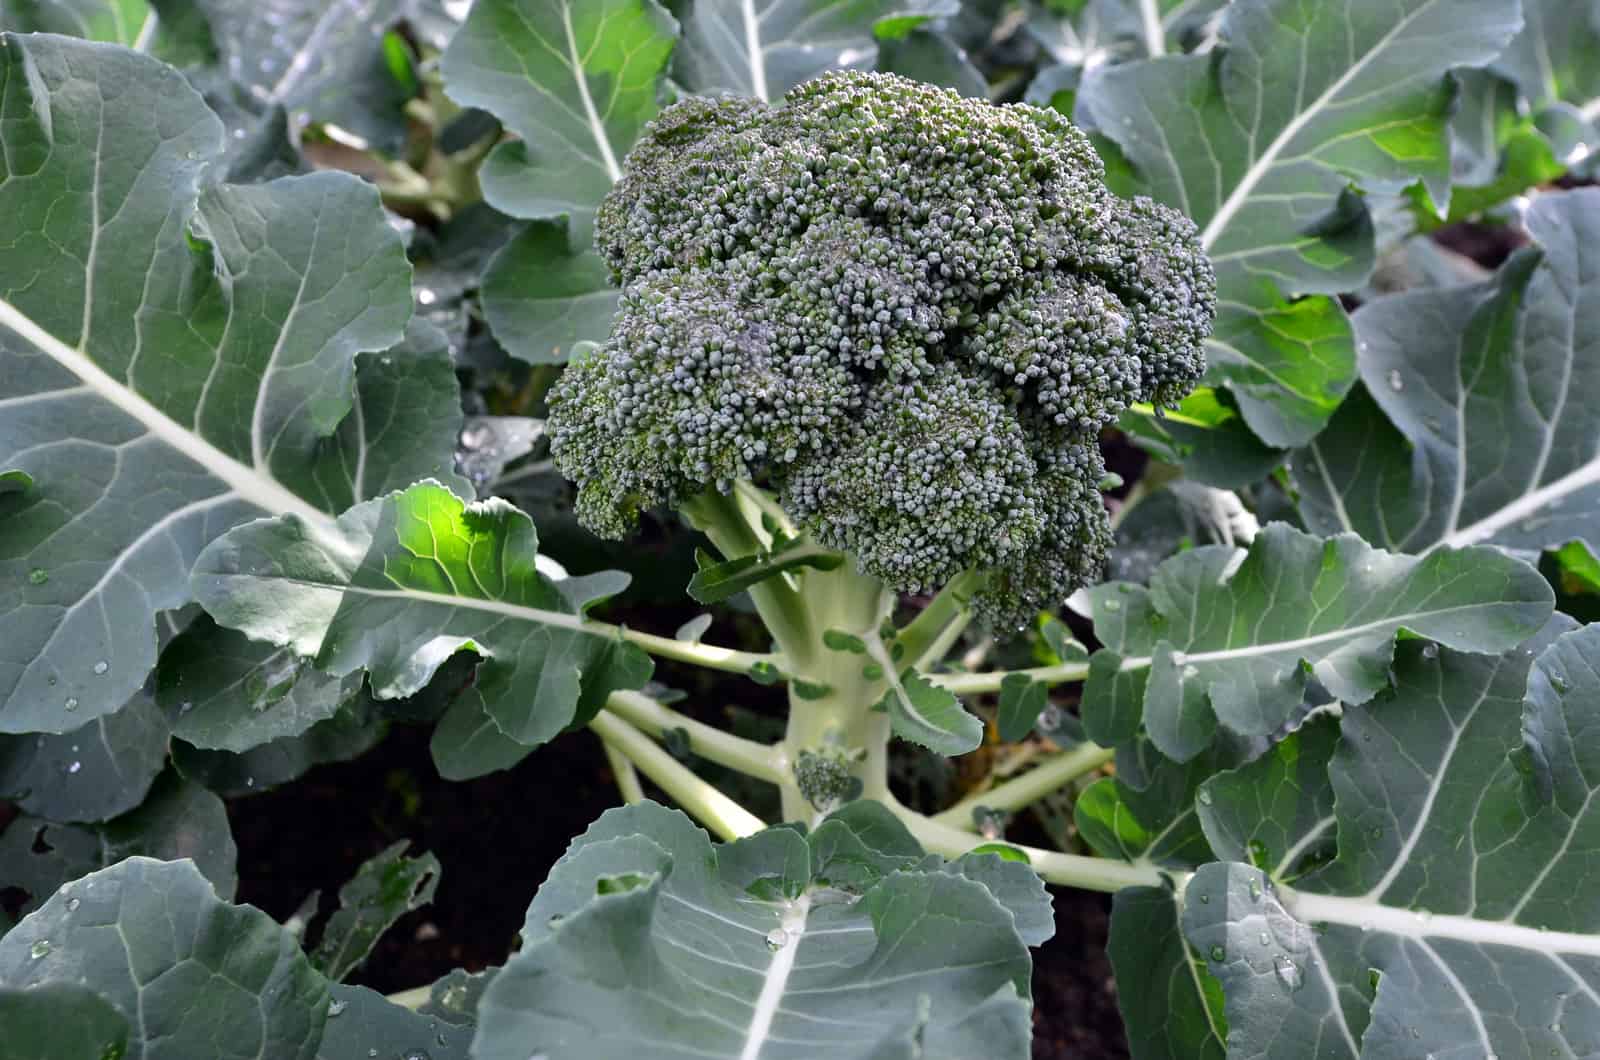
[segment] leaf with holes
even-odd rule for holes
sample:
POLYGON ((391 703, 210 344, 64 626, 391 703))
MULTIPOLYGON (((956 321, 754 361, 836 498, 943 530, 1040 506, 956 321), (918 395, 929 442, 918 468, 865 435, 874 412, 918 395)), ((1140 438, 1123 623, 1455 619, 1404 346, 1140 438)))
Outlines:
MULTIPOLYGON (((490 984, 481 1002, 474 1056, 484 1060, 521 1060, 541 1052, 552 1060, 609 1060, 637 1055, 642 1041, 657 1051, 734 1059, 822 1054, 843 1059, 886 1056, 1025 1058, 1029 1054, 1028 951, 1001 896, 965 873, 944 871, 883 807, 857 802, 825 820, 808 836, 783 827, 717 847, 682 814, 646 803, 607 812, 569 848, 528 908, 521 949, 490 984)), ((1004 861, 1013 873, 1032 876, 1026 866, 1004 861)))

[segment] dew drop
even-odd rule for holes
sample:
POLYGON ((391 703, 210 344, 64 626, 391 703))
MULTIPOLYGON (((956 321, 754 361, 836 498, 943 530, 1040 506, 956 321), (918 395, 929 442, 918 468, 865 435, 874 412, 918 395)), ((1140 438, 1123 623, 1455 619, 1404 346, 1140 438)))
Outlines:
POLYGON ((105 660, 98 660, 93 667, 93 672, 97 675, 104 675, 109 669, 109 663, 105 660))
POLYGON ((76 760, 67 765, 66 772, 69 774, 76 774, 81 771, 82 766, 81 761, 76 761, 76 760))
POLYGON ((769 950, 774 951, 782 949, 789 941, 787 932, 781 928, 775 928, 767 933, 766 938, 766 944, 769 950))
POLYGON ((79 700, 75 697, 69 697, 64 704, 64 709, 69 712, 75 711, 79 705, 79 700))
POLYGON ((1401 392, 1404 388, 1404 380, 1398 369, 1394 369, 1389 372, 1388 377, 1388 383, 1391 389, 1396 392, 1401 392))
POLYGON ((1122 605, 1119 600, 1112 599, 1104 601, 1103 606, 1104 610, 1111 612, 1120 611, 1122 605))
POLYGON ((69 912, 74 912, 81 906, 81 900, 75 897, 68 900, 66 907, 69 912))
POLYGON ((1430 643, 1423 648, 1421 653, 1423 658, 1430 661, 1437 659, 1439 652, 1439 648, 1437 644, 1430 643))
POLYGON ((1210 806, 1213 802, 1213 796, 1208 788, 1202 787, 1198 793, 1197 798, 1202 805, 1210 806))
POLYGON ((1202 894, 1199 896, 1199 900, 1202 905, 1207 905, 1210 901, 1210 896, 1206 894, 1202 894))
POLYGON ((1036 727, 1042 732, 1047 733, 1056 731, 1062 724, 1063 713, 1059 707, 1053 704, 1048 704, 1041 712, 1036 722, 1036 727))
POLYGON ((1198 674, 1198 668, 1193 665, 1186 665, 1181 672, 1184 679, 1187 680, 1195 678, 1198 674))
POLYGON ((426 288, 420 288, 417 293, 417 299, 420 304, 424 306, 432 305, 437 299, 437 295, 433 290, 426 288))
POLYGON ((369 1048, 366 1055, 370 1058, 374 1058, 378 1056, 378 1050, 374 1048, 369 1048))
POLYGON ((179 709, 180 714, 187 714, 193 709, 194 705, 192 701, 185 700, 180 704, 179 709))
POLYGON ((1213 945, 1210 949, 1209 954, 1212 960, 1219 963, 1225 960, 1226 956, 1226 952, 1221 945, 1213 945))
POLYGON ((1382 827, 1373 827, 1369 832, 1370 837, 1375 841, 1382 839, 1384 833, 1382 827))
MULTIPOLYGON (((1260 902, 1262 895, 1262 889, 1260 884, 1256 879, 1251 879, 1248 886, 1248 891, 1253 902, 1260 902)), ((1262 941, 1265 946, 1268 937, 1263 932, 1262 937, 1262 941)))
POLYGON ((49 574, 44 568, 33 568, 29 574, 29 580, 32 584, 37 585, 43 584, 49 580, 49 574))
POLYGON ((431 1060, 431 1056, 427 1051, 420 1049, 415 1049, 404 1054, 403 1060, 431 1060))
POLYGON ((1286 955, 1279 955, 1274 962, 1276 975, 1280 982, 1288 989, 1292 991, 1300 989, 1304 983, 1304 977, 1300 969, 1293 960, 1286 955))
POLYGON ((1263 946, 1269 946, 1271 943, 1271 937, 1265 930, 1259 933, 1258 938, 1259 944, 1263 946))
POLYGON ((1550 675, 1550 681, 1552 686, 1558 694, 1566 694, 1569 690, 1569 686, 1567 681, 1563 678, 1557 675, 1550 675))
POLYGON ((1413 1039, 1420 1040, 1421 1036, 1420 1030, 1416 1027, 1412 1027, 1408 1030, 1413 1039))
POLYGON ((246 778, 246 784, 247 788, 253 788, 255 783, 253 776, 251 776, 246 778))
POLYGON ((329 1018, 339 1017, 344 1011, 348 1004, 341 1000, 331 1000, 327 1014, 329 1018))
POLYGON ((51 943, 46 939, 41 939, 34 942, 30 948, 29 952, 31 958, 36 960, 45 957, 51 950, 51 943))

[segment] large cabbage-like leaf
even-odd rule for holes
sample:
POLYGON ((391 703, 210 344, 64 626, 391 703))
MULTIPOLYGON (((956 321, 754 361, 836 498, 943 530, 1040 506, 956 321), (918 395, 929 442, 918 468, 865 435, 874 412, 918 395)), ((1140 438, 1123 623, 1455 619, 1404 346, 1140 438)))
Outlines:
POLYGON ((1028 983, 1032 962, 1015 925, 1049 900, 1029 867, 986 854, 947 864, 925 857, 902 825, 877 803, 855 803, 830 817, 808 836, 784 826, 718 848, 682 814, 647 803, 608 812, 568 849, 529 907, 521 949, 490 984, 482 1000, 473 1055, 481 1060, 616 1060, 648 1055, 777 1060, 818 1057, 1025 1058, 1029 1051, 1028 983))
POLYGON ((1420 559, 1377 551, 1352 535, 1323 539, 1273 523, 1262 530, 1246 553, 1214 545, 1174 556, 1158 568, 1148 588, 1110 582, 1090 592, 1097 634, 1106 646, 1092 657, 1083 708, 1086 730, 1097 743, 1116 744, 1132 738, 1141 719, 1155 747, 1178 761, 1188 761, 1213 743, 1218 725, 1242 737, 1273 735, 1302 703, 1311 677, 1347 703, 1364 703, 1386 685, 1396 635, 1403 630, 1464 651, 1499 653, 1535 632, 1551 614, 1554 594, 1534 569, 1491 548, 1440 551, 1420 559))
POLYGON ((1600 548, 1600 414, 1591 398, 1600 386, 1600 303, 1591 279, 1600 264, 1600 190, 1582 189, 1540 196, 1526 214, 1524 224, 1537 247, 1515 256, 1486 284, 1408 292, 1371 302, 1355 315, 1365 393, 1355 396, 1324 433, 1292 458, 1307 523, 1326 532, 1351 529, 1388 548, 1421 553, 1435 547, 1490 543, 1532 552, 1576 540, 1600 548))
POLYGON ((651 671, 647 656, 617 639, 611 627, 589 627, 582 610, 626 585, 626 576, 613 573, 555 582, 537 569, 537 532, 528 516, 500 500, 468 505, 437 483, 425 482, 349 509, 327 533, 294 516, 248 524, 220 537, 195 562, 193 580, 196 596, 217 621, 264 643, 287 646, 336 677, 367 670, 376 695, 389 699, 418 693, 455 652, 468 648, 485 658, 473 686, 473 698, 507 738, 534 747, 594 713, 613 689, 640 687, 651 671))
POLYGON ((1188 884, 1184 929, 1226 988, 1230 1043, 1243 1055, 1275 1055, 1284 1048, 1307 1058, 1374 1056, 1588 1056, 1600 1040, 1600 913, 1592 887, 1600 771, 1591 738, 1600 699, 1600 626, 1549 639, 1571 623, 1555 623, 1527 648, 1546 646, 1535 662, 1526 649, 1493 658, 1465 656, 1419 644, 1404 645, 1395 662, 1395 692, 1365 708, 1345 707, 1342 738, 1327 770, 1337 801, 1338 859, 1287 888, 1256 868, 1234 863, 1207 866, 1188 884))
POLYGON ((1372 222, 1349 186, 1393 190, 1421 179, 1437 204, 1447 203, 1450 166, 1447 126, 1452 96, 1447 70, 1490 62, 1521 24, 1517 4, 1506 0, 1339 0, 1311 5, 1292 0, 1240 0, 1227 9, 1215 52, 1102 67, 1090 74, 1078 98, 1085 113, 1136 165, 1155 196, 1193 217, 1217 269, 1220 305, 1215 335, 1208 344, 1213 376, 1231 386, 1247 421, 1263 440, 1278 447, 1303 444, 1323 426, 1355 379, 1355 350, 1348 320, 1336 302, 1324 296, 1293 301, 1295 295, 1332 295, 1358 287, 1373 267, 1372 222))
POLYGON ((142 685, 156 654, 155 614, 185 604, 190 563, 217 533, 262 514, 296 513, 313 533, 332 532, 331 511, 430 474, 447 475, 456 413, 401 426, 390 417, 400 399, 433 407, 435 390, 450 404, 455 385, 442 351, 379 357, 358 375, 356 354, 395 346, 410 312, 409 265, 370 185, 330 172, 253 186, 200 186, 205 167, 222 154, 222 126, 177 72, 135 52, 56 37, 0 37, 1 141, 9 172, 0 189, 0 443, 0 469, 20 472, 31 485, 0 498, 0 732, 66 732, 123 706, 142 685))
POLYGON ((0 981, 14 988, 66 983, 82 985, 94 990, 129 1021, 127 1060, 261 1060, 313 1060, 328 1011, 329 987, 300 951, 299 940, 254 907, 226 905, 190 862, 163 862, 134 858, 69 884, 0 940, 0 981))

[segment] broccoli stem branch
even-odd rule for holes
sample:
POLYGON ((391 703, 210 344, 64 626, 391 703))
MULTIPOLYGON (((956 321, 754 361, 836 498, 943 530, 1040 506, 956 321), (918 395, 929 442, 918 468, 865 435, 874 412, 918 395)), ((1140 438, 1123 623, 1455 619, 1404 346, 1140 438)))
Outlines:
POLYGON ((964 798, 948 809, 932 816, 931 821, 968 831, 975 831, 977 827, 971 811, 980 805, 994 810, 1009 811, 1024 807, 1057 790, 1074 780, 1099 768, 1114 757, 1115 751, 1088 742, 1059 754, 1017 778, 964 798))
POLYGON ((962 619, 967 612, 972 596, 982 584, 982 577, 978 572, 968 570, 952 578, 916 618, 906 625, 896 636, 896 641, 904 650, 903 658, 913 659, 920 670, 937 662, 938 658, 928 658, 932 649, 952 623, 962 619))
MULTIPOLYGON (((758 612, 780 651, 792 663, 785 670, 802 668, 815 654, 817 644, 806 602, 785 577, 772 577, 751 587, 749 592, 758 612)), ((733 559, 762 552, 765 546, 757 531, 746 518, 737 497, 707 490, 681 504, 680 510, 693 526, 706 535, 725 558, 733 559)))
MULTIPOLYGON (((977 673, 961 673, 928 675, 928 681, 959 695, 990 693, 998 692, 1004 680, 1013 673, 1020 673, 1035 681, 1050 685, 1081 681, 1087 678, 1089 670, 1088 663, 1072 662, 1043 667, 1011 671, 1000 670, 977 673)), ((1123 669, 1134 669, 1148 664, 1148 660, 1128 660, 1136 665, 1124 664, 1123 669)))
POLYGON ((777 664, 777 659, 770 654, 745 652, 696 642, 681 641, 603 623, 588 623, 598 632, 610 632, 656 656, 724 672, 747 674, 754 668, 766 664, 777 664))
MULTIPOLYGON (((1110 893, 1132 886, 1162 886, 1166 877, 1175 877, 1180 889, 1188 873, 1174 874, 1147 863, 1131 863, 1098 857, 1070 854, 1006 842, 1028 857, 1031 867, 1049 882, 1065 886, 1110 893)), ((883 801, 902 821, 926 850, 950 858, 958 857, 990 841, 950 826, 905 807, 889 797, 883 801)))
POLYGON ((679 713, 638 692, 621 691, 610 694, 605 708, 636 728, 656 738, 677 729, 687 734, 691 750, 698 756, 749 776, 780 785, 788 775, 780 763, 781 749, 738 737, 679 713))
POLYGON ((726 841, 754 834, 765 828, 766 824, 708 782, 700 778, 637 728, 608 711, 601 711, 589 724, 604 742, 626 758, 688 812, 726 841))
POLYGON ((632 762, 612 744, 602 739, 602 744, 620 794, 626 804, 632 804, 643 801, 645 797, 637 771, 632 762))

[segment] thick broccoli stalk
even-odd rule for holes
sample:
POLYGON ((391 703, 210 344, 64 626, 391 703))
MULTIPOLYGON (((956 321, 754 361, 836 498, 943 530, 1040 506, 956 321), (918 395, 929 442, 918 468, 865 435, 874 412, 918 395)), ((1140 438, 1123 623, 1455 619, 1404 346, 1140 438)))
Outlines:
POLYGON ((864 571, 901 590, 930 590, 966 569, 986 574, 979 609, 997 627, 1015 627, 1099 575, 1111 540, 1098 486, 1104 475, 1097 434, 1132 402, 1177 402, 1198 380, 1215 304, 1214 276, 1190 221, 1149 199, 1122 200, 1105 189, 1101 164, 1084 136, 1058 114, 1024 105, 994 106, 892 75, 844 72, 802 84, 779 106, 734 99, 690 99, 663 111, 628 157, 626 175, 599 208, 596 242, 624 289, 614 332, 601 351, 572 365, 552 394, 550 425, 557 465, 579 485, 578 515, 595 532, 626 535, 642 510, 749 479, 775 491, 799 524, 820 542, 853 554, 864 571))

